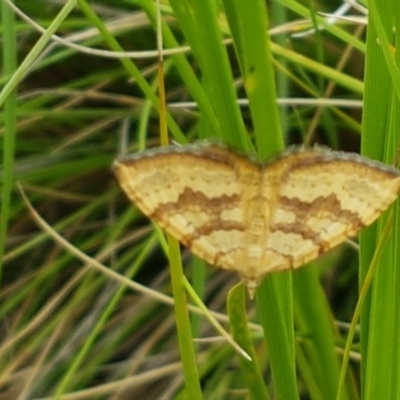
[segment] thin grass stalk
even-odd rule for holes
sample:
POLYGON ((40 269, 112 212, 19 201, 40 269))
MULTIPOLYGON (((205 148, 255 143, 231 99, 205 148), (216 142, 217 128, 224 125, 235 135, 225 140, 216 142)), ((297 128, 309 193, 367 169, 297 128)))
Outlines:
MULTIPOLYGON (((115 293, 110 296, 110 299, 101 314, 96 323, 92 328, 85 341, 82 347, 73 359, 67 371, 62 378, 61 382, 57 386, 54 394, 54 398, 57 399, 61 398, 64 394, 70 392, 73 387, 73 381, 79 369, 84 362, 85 358, 89 356, 91 350, 93 349, 95 341, 97 340, 106 324, 112 316, 113 313, 120 303, 121 298, 126 291, 128 287, 123 285, 118 288, 115 288, 115 293)), ((154 234, 152 237, 143 248, 141 253, 136 257, 135 262, 127 273, 127 278, 130 279, 135 275, 145 259, 150 253, 156 242, 156 238, 154 234)))
POLYGON ((43 50, 50 40, 52 35, 53 35, 70 13, 75 6, 77 0, 68 0, 57 16, 52 21, 46 31, 35 44, 23 61, 12 75, 9 80, 0 93, 0 107, 1 107, 10 94, 25 77, 33 63, 43 50))
MULTIPOLYGON (((335 349, 335 342, 337 339, 337 333, 331 313, 324 294, 321 289, 315 268, 304 268, 295 272, 293 278, 294 298, 295 320, 299 335, 298 339, 308 362, 308 367, 323 399, 335 399, 339 381, 340 371, 340 366, 339 357, 335 349)), ((350 395, 351 391, 344 387, 343 394, 343 399, 354 399, 350 395)))
MULTIPOLYGON (((154 108, 159 112, 160 105, 159 100, 150 84, 146 80, 143 76, 140 70, 133 61, 127 58, 121 58, 121 63, 132 77, 148 99, 152 102, 154 108)), ((85 0, 77 0, 82 11, 86 14, 88 18, 100 31, 106 42, 110 47, 112 49, 116 51, 123 51, 123 49, 115 38, 107 29, 103 22, 95 13, 85 0)), ((169 115, 167 115, 168 127, 179 141, 184 142, 185 138, 175 120, 169 115)))

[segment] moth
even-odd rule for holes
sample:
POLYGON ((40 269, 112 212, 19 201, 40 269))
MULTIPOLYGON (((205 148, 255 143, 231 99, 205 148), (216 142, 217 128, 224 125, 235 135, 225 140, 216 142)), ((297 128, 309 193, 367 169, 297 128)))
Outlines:
POLYGON ((138 154, 121 156, 114 162, 114 171, 121 186, 127 195, 141 211, 206 262, 215 266, 236 272, 246 284, 251 296, 262 278, 270 273, 298 268, 341 243, 375 221, 397 197, 400 190, 400 175, 399 170, 354 154, 334 151, 319 147, 308 149, 301 147, 293 148, 268 162, 261 163, 235 151, 216 144, 198 145, 169 146, 143 152, 138 154))

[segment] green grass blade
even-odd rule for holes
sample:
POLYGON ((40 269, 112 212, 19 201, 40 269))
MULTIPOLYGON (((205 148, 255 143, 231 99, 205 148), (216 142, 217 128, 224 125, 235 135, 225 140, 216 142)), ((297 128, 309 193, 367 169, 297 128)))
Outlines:
POLYGON ((188 40, 192 39, 191 45, 200 67, 206 92, 218 120, 219 132, 208 132, 207 136, 218 136, 226 143, 241 148, 246 148, 245 131, 237 103, 237 97, 232 83, 233 78, 226 49, 222 42, 222 35, 219 27, 215 2, 211 0, 192 3, 180 0, 174 0, 170 2, 174 9, 188 40), (192 40, 195 36, 198 40, 192 40))
POLYGON ((232 333, 236 343, 250 355, 251 360, 246 359, 241 355, 239 355, 239 362, 245 380, 247 384, 247 388, 251 399, 268 399, 269 397, 257 359, 250 333, 248 329, 246 307, 245 308, 246 298, 245 286, 241 283, 230 290, 227 300, 227 307, 232 333))
POLYGON ((239 0, 225 0, 224 4, 235 47, 236 52, 240 65, 250 109, 258 153, 262 159, 272 156, 283 148, 283 142, 276 99, 275 81, 270 42, 266 33, 268 29, 268 15, 264 3, 260 1, 255 1, 250 4, 245 4, 239 0))
MULTIPOLYGON (((256 142, 260 156, 264 158, 278 152, 284 146, 279 122, 279 115, 276 102, 276 93, 271 50, 268 38, 265 33, 268 29, 268 14, 262 1, 247 3, 225 0, 224 4, 243 76, 254 126, 256 142)), ((293 321, 291 293, 291 278, 289 274, 279 276, 270 276, 264 280, 257 293, 257 310, 263 327, 271 361, 271 367, 277 394, 282 398, 289 399, 298 399, 298 393, 295 370, 293 321)))
MULTIPOLYGON (((400 345, 400 330, 398 312, 400 306, 398 276, 399 257, 398 252, 398 234, 399 221, 397 212, 392 234, 386 239, 376 269, 372 292, 367 296, 361 316, 361 352, 363 360, 362 377, 362 395, 363 399, 396 398, 400 392, 399 371, 399 356, 396 352, 400 345)), ((394 158, 398 144, 400 127, 399 104, 398 98, 400 81, 398 67, 394 65, 387 38, 392 36, 393 10, 390 3, 380 2, 373 2, 370 17, 370 28, 368 32, 365 84, 365 103, 363 121, 362 152, 370 157, 380 159, 390 163, 394 158)), ((362 233, 360 241, 360 278, 362 284, 382 234, 385 218, 382 218, 378 224, 362 233)))
MULTIPOLYGON (((3 148, 3 163, 4 179, 0 181, 1 204, 0 231, 0 288, 2 283, 3 267, 3 261, 6 248, 6 241, 10 215, 10 207, 14 177, 14 158, 16 135, 16 114, 17 108, 15 91, 11 91, 5 101, 4 108, 5 117, 4 126, 5 130, 3 148)), ((1 17, 3 29, 3 74, 11 76, 16 71, 16 48, 15 43, 16 39, 15 32, 15 22, 14 15, 8 6, 2 1, 1 8, 1 17)))
POLYGON ((202 399, 202 393, 200 385, 200 380, 198 371, 195 351, 193 341, 192 330, 187 305, 187 300, 184 283, 182 265, 180 254, 179 243, 174 239, 169 241, 170 256, 169 254, 170 263, 171 281, 174 298, 174 304, 177 330, 185 384, 185 389, 187 394, 187 398, 198 400, 202 399))

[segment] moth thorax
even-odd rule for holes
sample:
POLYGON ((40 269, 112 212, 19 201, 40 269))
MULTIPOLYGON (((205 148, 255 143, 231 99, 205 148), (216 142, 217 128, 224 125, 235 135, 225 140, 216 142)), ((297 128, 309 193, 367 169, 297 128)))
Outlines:
POLYGON ((265 215, 261 210, 259 207, 253 214, 249 222, 249 231, 252 235, 256 236, 260 236, 264 234, 266 231, 266 220, 265 215))

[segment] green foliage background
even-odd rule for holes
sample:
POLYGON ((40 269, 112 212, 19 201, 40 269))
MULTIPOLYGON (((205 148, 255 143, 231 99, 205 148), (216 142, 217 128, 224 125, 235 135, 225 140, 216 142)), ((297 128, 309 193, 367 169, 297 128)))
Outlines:
MULTIPOLYGON (((235 275, 209 268, 170 240, 127 201, 111 172, 112 161, 122 151, 135 152, 160 145, 158 84, 157 9, 151 0, 124 1, 17 1, 18 17, 7 0, 1 0, 2 55, 1 128, 2 135, 0 257, 2 261, 0 295, 0 397, 6 399, 132 398, 173 399, 269 398, 292 399, 395 399, 400 391, 400 306, 397 286, 399 217, 396 206, 361 234, 360 247, 345 244, 298 271, 270 276, 261 284, 254 302, 248 300, 235 275), (223 327, 252 359, 247 358, 220 332, 223 327), (204 306, 184 279, 185 274, 204 306), (165 254, 170 254, 171 270, 165 254)), ((266 2, 259 0, 188 1, 173 0, 160 3, 169 134, 172 140, 182 144, 212 137, 264 160, 293 143, 322 144, 346 151, 356 151, 391 164, 398 148, 400 76, 394 43, 399 43, 400 19, 395 2, 369 0, 369 11, 348 9, 349 19, 332 19, 320 13, 335 11, 330 4, 286 0, 266 2)))

